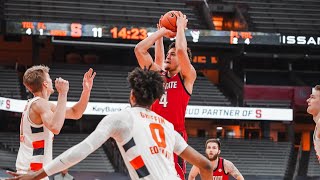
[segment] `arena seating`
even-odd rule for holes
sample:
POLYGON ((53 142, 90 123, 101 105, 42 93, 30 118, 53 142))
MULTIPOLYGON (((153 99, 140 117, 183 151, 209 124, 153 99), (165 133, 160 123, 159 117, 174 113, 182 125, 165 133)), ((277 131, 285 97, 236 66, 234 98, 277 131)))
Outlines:
POLYGON ((18 76, 15 70, 1 66, 0 67, 0 76, 2 79, 2 80, 0 84, 0 96, 3 97, 18 99, 21 99, 20 83, 19 82, 18 76))
POLYGON ((244 72, 245 74, 246 84, 262 85, 287 86, 295 85, 295 81, 291 80, 289 71, 276 70, 266 69, 245 69, 244 72))
MULTIPOLYGON (((91 102, 98 102, 121 103, 127 103, 129 95, 129 86, 126 79, 128 74, 132 68, 128 67, 112 66, 100 66, 92 66, 97 73, 94 82, 94 87, 93 87, 90 99, 91 102)), ((53 79, 61 77, 69 81, 70 86, 68 100, 71 101, 78 101, 82 91, 82 83, 83 75, 89 68, 89 66, 83 65, 53 65, 50 71, 51 77, 53 79)), ((52 100, 57 100, 57 93, 52 95, 52 100)))
MULTIPOLYGON (((93 87, 90 99, 91 102, 125 103, 129 102, 128 101, 129 93, 129 86, 126 79, 128 74, 134 67, 110 66, 106 66, 101 65, 92 67, 98 72, 94 82, 94 87, 93 87)), ((225 97, 215 85, 210 82, 207 78, 199 76, 196 81, 194 87, 193 93, 190 100, 190 105, 206 105, 213 106, 218 105, 227 106, 231 104, 229 100, 225 97)), ((60 76, 70 81, 70 88, 68 98, 69 101, 77 101, 81 95, 82 89, 82 80, 84 72, 88 70, 89 66, 83 65, 63 65, 53 65, 50 71, 52 80, 60 76)), ((57 93, 52 95, 52 100, 57 100, 57 93)))
MULTIPOLYGON (((106 155, 102 147, 101 147, 91 154, 84 160, 70 169, 70 171, 93 172, 113 172, 115 171, 112 165, 106 155)), ((0 150, 0 156, 1 166, 3 167, 15 169, 15 164, 17 153, 19 149, 19 134, 15 133, 0 133, 0 144, 4 147, 4 150, 0 150), (7 164, 2 164, 3 161, 7 164)), ((53 147, 53 158, 57 157, 60 154, 69 148, 78 143, 84 139, 89 135, 86 134, 61 134, 55 137, 53 147)))
MULTIPOLYGON (((75 166, 70 169, 70 170, 74 171, 97 172, 113 172, 115 171, 112 165, 106 155, 102 147, 99 147, 95 152, 91 154, 85 159, 75 166)), ((53 146, 53 156, 56 157, 60 154, 64 152, 64 151, 77 144, 87 137, 89 135, 87 134, 60 134, 62 135, 55 136, 55 138, 53 146)))
POLYGON ((234 4, 248 5, 249 22, 251 22, 251 28, 248 29, 252 31, 267 32, 277 32, 296 33, 311 34, 315 34, 320 30, 319 12, 320 2, 315 0, 280 0, 282 1, 274 0, 221 0, 224 2, 234 4))
POLYGON ((3 19, 4 15, 4 10, 3 12, 4 6, 4 2, 2 2, 4 1, 0 2, 0 10, 1 8, 0 15, 0 19, 3 19))
POLYGON ((217 86, 216 86, 205 77, 201 76, 198 76, 195 82, 192 95, 189 104, 192 105, 198 105, 217 106, 230 106, 231 102, 226 98, 218 88, 217 86))
POLYGON ((15 168, 15 166, 17 154, 15 152, 11 152, 6 150, 0 149, 0 163, 1 161, 0 168, 16 169, 15 168))
POLYGON ((260 107, 277 108, 291 108, 291 103, 293 103, 289 100, 244 100, 244 106, 253 107, 260 107))
MULTIPOLYGON (((291 72, 282 70, 260 69, 244 69, 242 73, 240 75, 235 73, 236 72, 231 71, 227 72, 232 75, 230 76, 229 74, 229 78, 234 78, 233 82, 240 82, 242 83, 238 85, 243 88, 244 84, 251 85, 258 85, 256 86, 262 85, 271 86, 271 85, 276 87, 279 86, 294 86, 296 82, 294 79, 295 77, 291 72), (245 81, 245 83, 241 82, 245 81)), ((291 108, 292 104, 292 100, 286 100, 264 99, 245 99, 244 97, 243 101, 243 105, 245 106, 252 107, 258 107, 279 108, 291 108)))
POLYGON ((150 0, 137 1, 131 0, 85 0, 67 0, 52 1, 32 0, 25 1, 15 0, 6 0, 5 3, 6 8, 4 14, 6 20, 20 20, 23 16, 23 20, 44 21, 56 21, 60 22, 68 19, 73 22, 78 21, 76 22, 95 23, 95 22, 100 23, 123 25, 137 25, 149 27, 155 27, 161 15, 171 10, 179 10, 183 12, 188 16, 190 28, 205 29, 201 19, 193 9, 187 6, 184 0, 173 1, 165 0, 166 1, 150 0))
POLYGON ((319 72, 313 71, 299 71, 295 72, 300 79, 307 85, 310 86, 314 86, 319 84, 319 78, 318 78, 320 74, 319 72))
POLYGON ((313 147, 311 147, 309 158, 308 168, 307 172, 307 176, 312 177, 320 177, 320 174, 319 161, 317 160, 316 153, 313 147))
MULTIPOLYGON (((244 176, 244 177, 257 175, 262 176, 276 176, 283 177, 286 175, 289 165, 288 163, 290 158, 293 151, 293 147, 291 143, 287 142, 274 142, 270 140, 261 140, 229 139, 222 139, 221 142, 222 143, 221 150, 221 156, 233 162, 235 165, 244 176)), ((195 138, 189 137, 188 142, 190 145, 201 153, 205 155, 205 150, 204 146, 207 139, 203 138, 195 138)), ((192 166, 188 164, 188 170, 192 166)))

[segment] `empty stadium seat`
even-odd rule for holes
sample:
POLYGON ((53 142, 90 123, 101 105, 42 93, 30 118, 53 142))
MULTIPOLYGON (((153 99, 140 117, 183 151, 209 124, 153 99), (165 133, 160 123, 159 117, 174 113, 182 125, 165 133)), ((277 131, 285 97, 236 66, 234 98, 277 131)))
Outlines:
MULTIPOLYGON (((97 74, 95 78, 90 100, 92 102, 119 103, 127 103, 129 95, 129 86, 127 82, 127 74, 135 67, 124 67, 114 66, 100 65, 96 67, 93 67, 97 74)), ((227 106, 231 105, 230 101, 226 98, 218 88, 206 78, 199 76, 195 82, 193 92, 190 101, 189 105, 217 106, 227 106)), ((61 77, 69 81, 70 87, 68 95, 68 101, 78 101, 82 91, 82 82, 83 74, 88 70, 89 66, 85 65, 80 65, 76 66, 72 65, 53 65, 50 70, 51 78, 54 79, 58 77, 61 77)), ((57 93, 52 94, 52 100, 57 100, 57 93)))
POLYGON ((316 156, 316 153, 313 147, 311 147, 310 151, 308 167, 307 174, 308 177, 320 177, 320 169, 319 162, 316 156))
POLYGON ((20 85, 18 77, 18 75, 14 69, 3 67, 0 66, 0 76, 2 79, 1 83, 0 84, 0 96, 2 97, 18 99, 21 99, 21 92, 20 85))
MULTIPOLYGON (((119 103, 127 103, 129 95, 129 86, 126 79, 128 74, 133 68, 129 67, 125 68, 117 66, 109 66, 100 65, 100 67, 93 67, 97 74, 94 80, 94 84, 90 98, 91 102, 119 103)), ((68 101, 78 101, 82 91, 82 83, 83 75, 90 67, 86 65, 72 65, 72 68, 67 65, 53 65, 50 71, 51 77, 53 79, 61 77, 69 81, 70 87, 68 95, 68 101)), ((52 95, 52 100, 57 100, 57 93, 52 95)))
POLYGON ((286 86, 295 85, 295 83, 290 77, 290 73, 289 71, 285 71, 268 69, 245 69, 244 71, 246 80, 246 84, 263 85, 273 85, 278 86, 276 85, 286 86))
POLYGON ((179 10, 183 12, 188 16, 190 28, 202 29, 206 28, 201 19, 193 9, 187 6, 184 0, 174 1, 169 1, 145 0, 141 1, 127 0, 90 0, 92 1, 84 0, 77 1, 73 0, 65 1, 67 0, 52 1, 30 0, 26 1, 12 0, 6 0, 4 4, 5 4, 4 16, 6 20, 22 20, 21 17, 25 20, 40 21, 49 21, 62 22, 67 20, 88 23, 103 23, 117 25, 131 25, 138 26, 155 27, 161 15, 171 10, 179 10))
POLYGON ((189 104, 192 105, 198 105, 217 106, 230 106, 231 102, 223 94, 218 88, 218 87, 214 85, 211 81, 209 81, 206 77, 198 76, 195 82, 192 95, 191 96, 189 104))
POLYGON ((319 77, 320 73, 316 71, 299 71, 295 72, 300 79, 307 85, 310 86, 314 86, 319 84, 319 77))
POLYGON ((224 2, 234 4, 245 4, 249 6, 248 13, 249 17, 248 18, 249 22, 251 22, 251 26, 249 26, 249 30, 253 31, 266 32, 279 32, 302 33, 306 34, 307 33, 315 34, 320 30, 319 12, 320 2, 311 0, 306 1, 302 0, 288 0, 284 1, 272 0, 221 0, 224 2))

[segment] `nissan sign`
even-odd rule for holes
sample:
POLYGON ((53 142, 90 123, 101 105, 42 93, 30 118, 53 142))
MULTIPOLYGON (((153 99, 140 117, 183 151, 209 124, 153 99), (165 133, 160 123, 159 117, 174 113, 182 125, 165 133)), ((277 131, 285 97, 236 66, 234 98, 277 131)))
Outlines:
POLYGON ((295 45, 320 45, 320 37, 306 36, 294 36, 290 35, 290 36, 283 35, 281 39, 282 44, 295 45))

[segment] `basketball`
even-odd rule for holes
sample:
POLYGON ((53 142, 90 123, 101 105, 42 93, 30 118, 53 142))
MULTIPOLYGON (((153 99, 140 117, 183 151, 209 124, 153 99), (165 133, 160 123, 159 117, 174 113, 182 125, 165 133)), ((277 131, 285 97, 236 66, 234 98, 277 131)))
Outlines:
POLYGON ((174 32, 178 31, 177 30, 176 22, 177 20, 176 11, 170 11, 165 14, 164 15, 161 20, 160 22, 161 26, 174 32))

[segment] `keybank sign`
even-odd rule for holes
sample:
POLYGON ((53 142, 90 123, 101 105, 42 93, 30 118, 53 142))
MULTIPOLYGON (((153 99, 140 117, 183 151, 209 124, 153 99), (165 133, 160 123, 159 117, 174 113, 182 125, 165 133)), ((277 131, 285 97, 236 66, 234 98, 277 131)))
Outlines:
POLYGON ((295 36, 289 35, 291 36, 282 35, 281 38, 281 42, 282 44, 295 45, 320 45, 320 37, 308 36, 295 36))
MULTIPOLYGON (((186 116, 188 118, 213 119, 224 119, 251 120, 264 120, 287 121, 293 121, 293 109, 268 108, 264 108, 254 107, 256 108, 248 107, 235 107, 205 106, 201 106, 187 105, 186 116)), ((89 102, 86 109, 84 113, 86 115, 108 115, 112 113, 118 112, 126 108, 130 108, 129 103, 109 103, 93 102, 89 102)), ((22 100, 0 97, 0 110, 15 112, 22 112, 24 109, 27 102, 26 100, 22 100)), ((67 108, 72 106, 77 102, 67 102, 67 108)), ((50 101, 56 104, 56 101, 50 101)))

